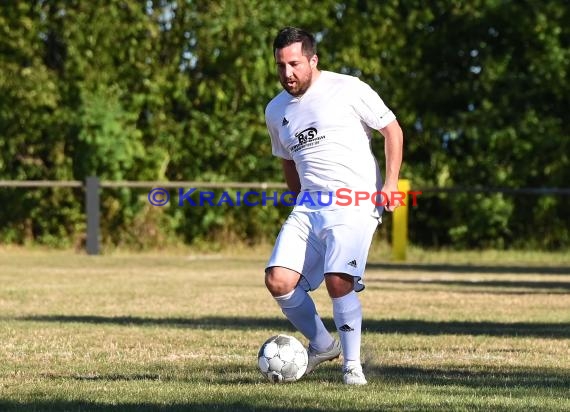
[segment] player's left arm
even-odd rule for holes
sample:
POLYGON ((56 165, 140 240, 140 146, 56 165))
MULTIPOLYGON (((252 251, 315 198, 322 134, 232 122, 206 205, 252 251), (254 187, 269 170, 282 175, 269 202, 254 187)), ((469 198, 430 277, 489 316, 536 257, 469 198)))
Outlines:
POLYGON ((300 193, 301 189, 301 185, 300 180, 296 166, 294 160, 282 159, 282 166, 285 179, 288 187, 290 191, 294 193, 295 197, 300 193))
MULTIPOLYGON (((394 120, 378 131, 384 136, 385 142, 386 172, 382 192, 388 196, 388 202, 392 199, 391 193, 398 192, 398 186, 399 174, 402 161, 403 151, 403 132, 397 120, 394 120)), ((389 203, 386 205, 385 209, 390 212, 394 211, 400 204, 398 200, 398 196, 395 196, 395 204, 389 203)))

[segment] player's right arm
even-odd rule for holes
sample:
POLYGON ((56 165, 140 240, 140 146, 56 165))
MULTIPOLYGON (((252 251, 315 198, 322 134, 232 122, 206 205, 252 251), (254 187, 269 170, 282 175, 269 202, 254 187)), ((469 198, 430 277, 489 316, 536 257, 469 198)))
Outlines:
POLYGON ((300 180, 294 161, 286 159, 282 159, 282 164, 285 180, 288 187, 291 192, 293 192, 296 196, 300 193, 301 189, 301 185, 300 180))

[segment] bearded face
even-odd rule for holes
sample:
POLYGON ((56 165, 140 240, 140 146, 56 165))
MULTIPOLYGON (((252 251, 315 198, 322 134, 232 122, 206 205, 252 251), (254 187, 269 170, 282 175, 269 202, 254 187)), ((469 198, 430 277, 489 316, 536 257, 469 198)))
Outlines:
POLYGON ((298 42, 285 47, 281 49, 276 49, 275 56, 280 83, 287 92, 293 96, 299 97, 303 95, 311 85, 313 78, 313 72, 316 68, 318 59, 316 55, 309 57, 303 54, 302 49, 302 43, 298 42))

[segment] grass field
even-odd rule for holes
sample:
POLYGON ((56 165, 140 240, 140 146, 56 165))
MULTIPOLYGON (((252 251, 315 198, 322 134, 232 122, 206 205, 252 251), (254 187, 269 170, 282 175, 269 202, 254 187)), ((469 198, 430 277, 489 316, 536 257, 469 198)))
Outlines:
MULTIPOLYGON (((564 254, 463 253, 455 254, 415 252, 406 264, 389 263, 383 251, 372 255, 366 276, 367 289, 360 295, 364 310, 363 358, 369 386, 348 388, 341 383, 340 361, 327 363, 294 384, 274 385, 265 381, 255 367, 258 347, 267 337, 280 332, 293 334, 306 343, 289 325, 263 286, 262 274, 267 251, 237 251, 221 255, 199 255, 194 253, 116 254, 94 257, 75 253, 0 249, 0 407, 1 411, 90 410, 132 411, 219 410, 333 411, 346 410, 570 410, 570 263, 564 254)), ((333 326, 331 306, 323 289, 312 294, 327 325, 333 326)))

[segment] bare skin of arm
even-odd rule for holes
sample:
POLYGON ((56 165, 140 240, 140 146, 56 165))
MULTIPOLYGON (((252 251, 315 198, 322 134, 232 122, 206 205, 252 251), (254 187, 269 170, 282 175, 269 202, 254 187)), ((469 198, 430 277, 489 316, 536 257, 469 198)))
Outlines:
POLYGON ((295 164, 293 160, 289 160, 283 159, 282 164, 285 180, 290 191, 294 193, 296 197, 301 191, 301 186, 299 176, 295 164))
MULTIPOLYGON (((387 194, 390 200, 392 193, 398 192, 398 182, 400 169, 402 161, 403 143, 403 132, 398 122, 395 120, 379 131, 384 136, 385 140, 386 174, 382 192, 387 194)), ((387 211, 392 212, 400 205, 400 201, 396 201, 395 204, 388 204, 385 208, 387 211)))

